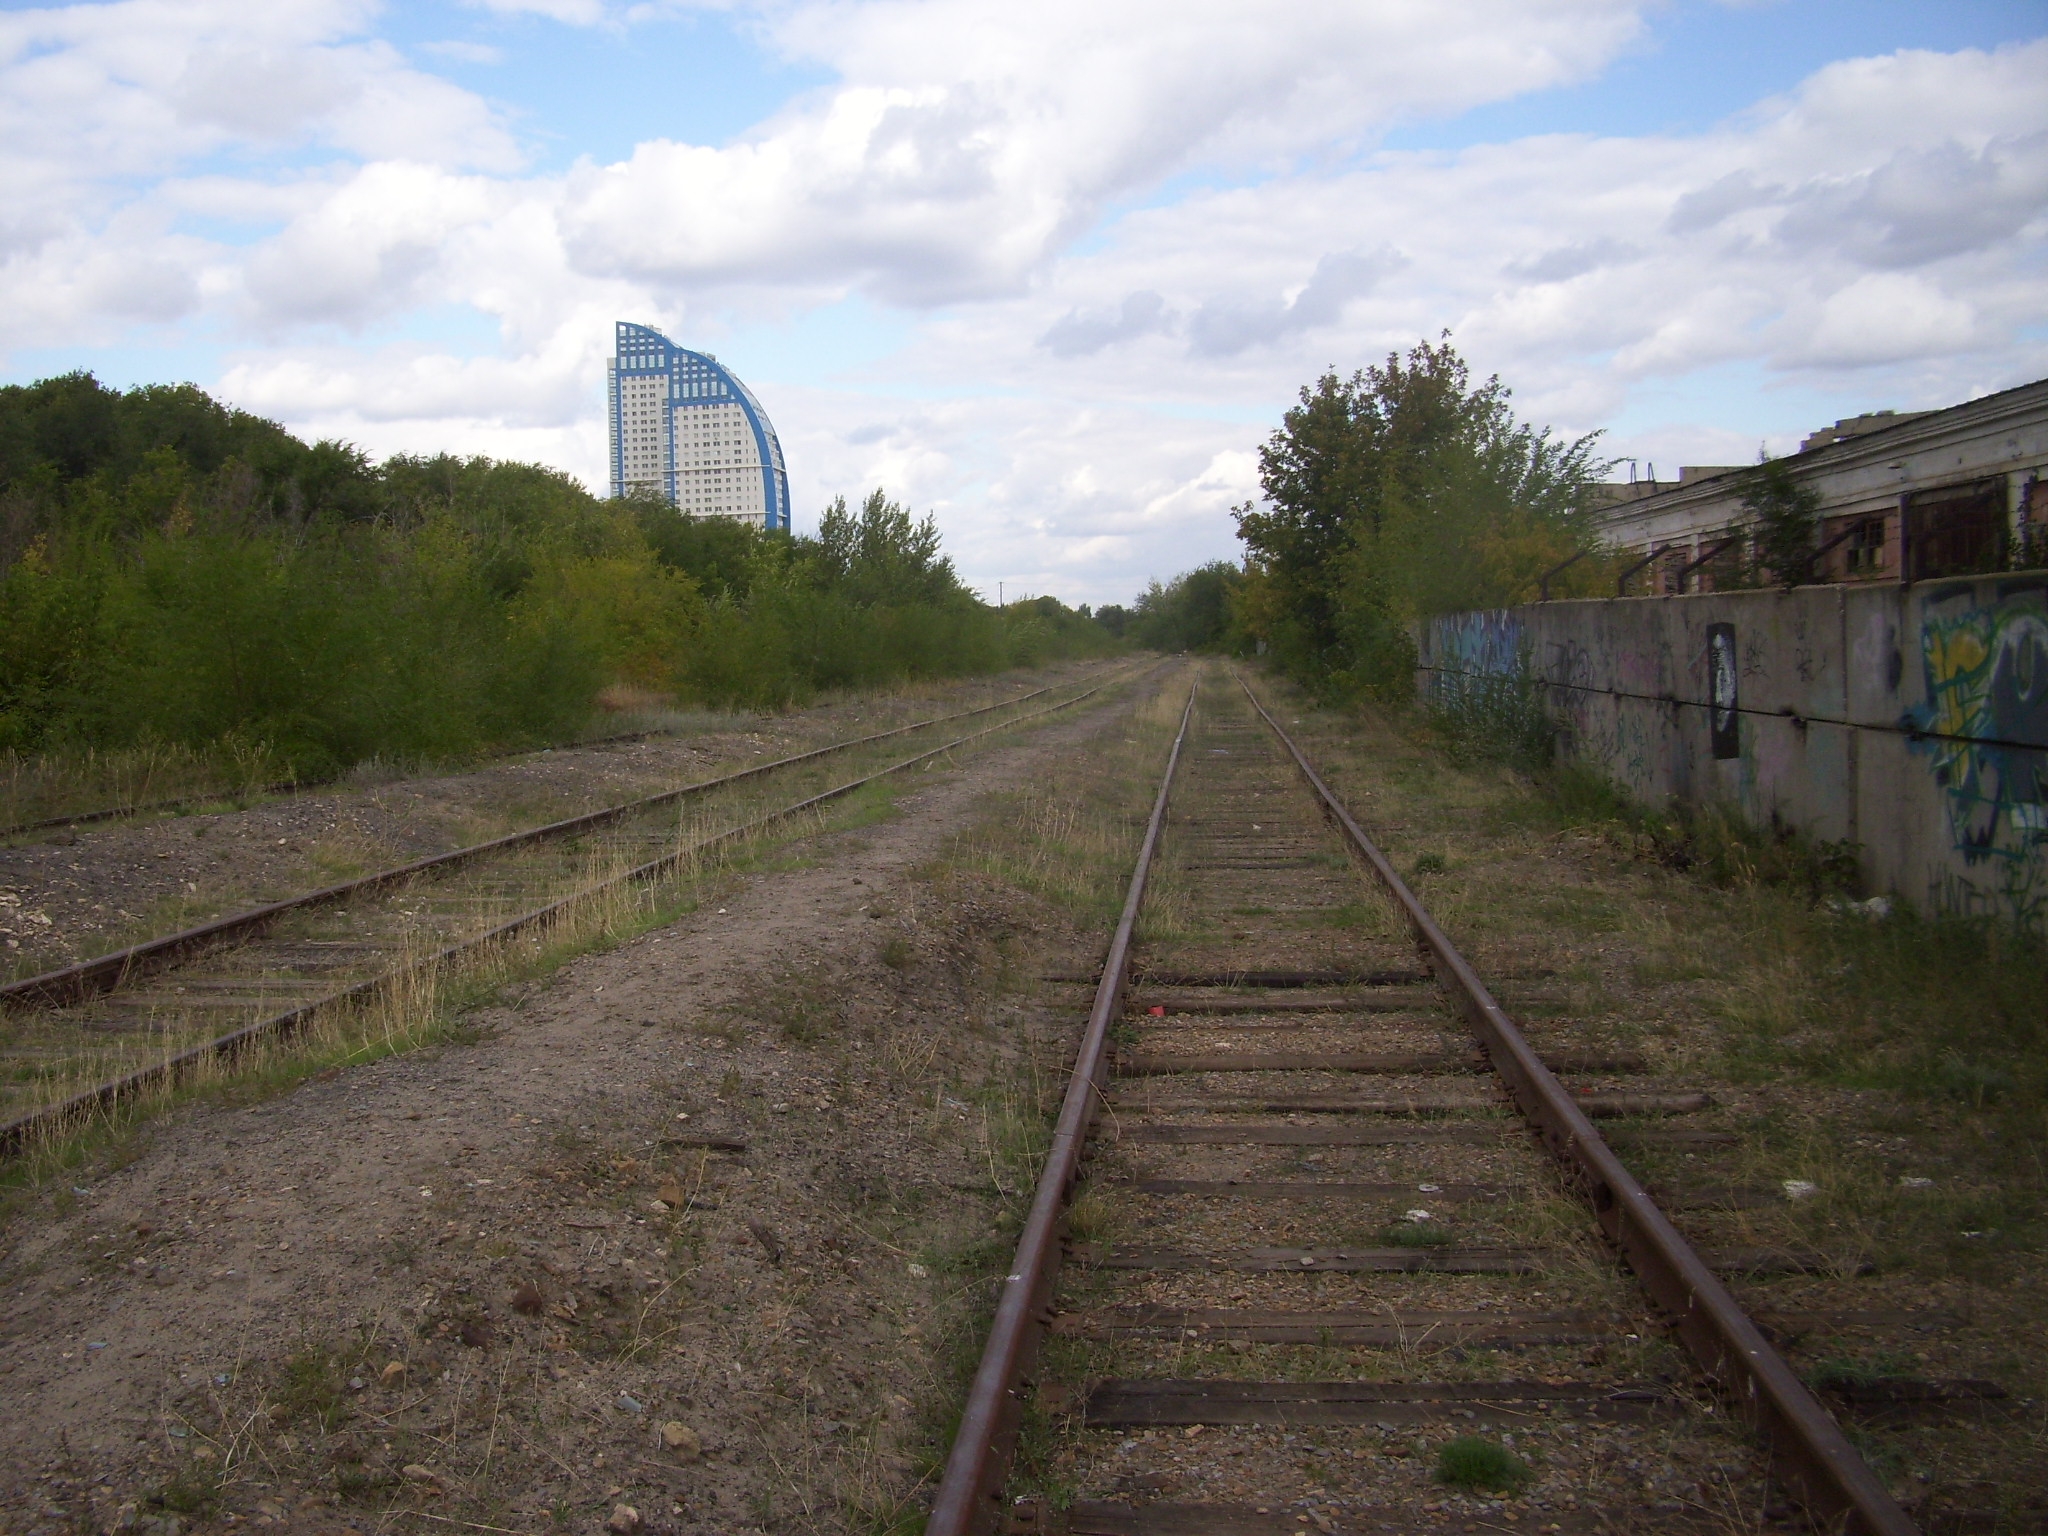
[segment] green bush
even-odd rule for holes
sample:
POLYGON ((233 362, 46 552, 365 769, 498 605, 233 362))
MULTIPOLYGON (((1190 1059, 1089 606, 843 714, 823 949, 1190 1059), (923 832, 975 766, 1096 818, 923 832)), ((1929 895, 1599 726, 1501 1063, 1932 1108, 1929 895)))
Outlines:
POLYGON ((1515 418, 1508 388, 1496 377, 1477 383, 1449 340, 1425 342, 1345 379, 1331 371, 1306 388, 1260 453, 1263 503, 1235 510, 1247 558, 1229 598, 1237 631, 1259 643, 1275 665, 1325 701, 1361 697, 1399 704, 1412 694, 1415 653, 1410 626, 1429 615, 1498 607, 1534 597, 1546 572, 1556 572, 1553 595, 1577 595, 1611 578, 1612 561, 1598 552, 1592 485, 1605 467, 1594 456, 1596 436, 1565 440, 1515 418))

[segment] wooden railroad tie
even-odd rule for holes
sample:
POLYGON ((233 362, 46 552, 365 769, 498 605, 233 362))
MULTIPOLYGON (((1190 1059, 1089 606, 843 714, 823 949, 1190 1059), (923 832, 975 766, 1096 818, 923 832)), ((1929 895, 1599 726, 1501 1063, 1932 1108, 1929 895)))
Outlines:
MULTIPOLYGON (((1383 1272, 1533 1274, 1555 1271, 1562 1263, 1561 1254, 1493 1246, 1357 1246, 1306 1248, 1257 1246, 1205 1254, 1166 1247, 1076 1245, 1071 1256, 1081 1266, 1104 1270, 1136 1270, 1156 1272, 1319 1273, 1383 1272)), ((1870 1273, 1874 1267, 1864 1261, 1785 1247, 1730 1247, 1697 1249, 1700 1259, 1715 1272, 1737 1275, 1870 1273)))
POLYGON ((1614 1421, 1638 1421, 1681 1412, 1680 1405, 1664 1387, 1647 1383, 1447 1382, 1405 1384, 1333 1382, 1113 1379, 1096 1384, 1081 1407, 1089 1427, 1228 1425, 1289 1427, 1300 1425, 1408 1425, 1463 1421, 1474 1424, 1524 1426, 1543 1416, 1556 1415, 1614 1421))
MULTIPOLYGON (((1260 1051, 1175 1053, 1136 1051, 1118 1054, 1114 1070, 1122 1077, 1234 1071, 1320 1071, 1396 1075, 1444 1073, 1477 1073, 1486 1069, 1486 1061, 1475 1053, 1433 1052, 1278 1052, 1260 1051)), ((1628 1074, 1646 1071, 1648 1064, 1641 1057, 1624 1053, 1590 1052, 1547 1052, 1544 1059, 1553 1072, 1587 1074, 1628 1074)))
MULTIPOLYGON (((1173 1145, 1271 1145, 1376 1146, 1421 1143, 1485 1145, 1528 1133, 1522 1121, 1501 1117, 1477 1123, 1447 1124, 1339 1124, 1276 1125, 1269 1123, 1118 1123, 1097 1133, 1100 1141, 1173 1145)), ((1735 1145, 1739 1139, 1734 1133, 1654 1127, 1618 1126, 1611 1133, 1615 1138, 1648 1145, 1704 1147, 1735 1145)))

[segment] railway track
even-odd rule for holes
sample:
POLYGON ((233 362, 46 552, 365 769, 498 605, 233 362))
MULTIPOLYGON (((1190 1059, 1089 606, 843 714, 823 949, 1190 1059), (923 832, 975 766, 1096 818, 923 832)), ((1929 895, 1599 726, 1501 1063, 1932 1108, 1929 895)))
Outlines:
POLYGON ((663 876, 728 851, 767 830, 995 734, 1070 708, 1136 676, 1143 668, 1125 668, 1088 686, 1059 685, 827 745, 249 909, 0 987, 0 1156, 13 1153, 122 1099, 305 1025, 324 1009, 368 1000, 398 983, 490 946, 533 934, 598 894, 663 876))
MULTIPOLYGON (((1059 1531, 1074 1536, 1275 1536, 1282 1532, 1728 1532, 1800 1527, 1899 1536, 1919 1528, 1857 1451, 1872 1429, 1935 1415, 1984 1413, 2002 1394, 1985 1382, 1909 1379, 1835 1384, 1825 1403, 1792 1371, 1772 1340, 1940 1328, 1940 1316, 1859 1307, 1857 1277, 1797 1249, 1737 1249, 1687 1241, 1719 1209, 1784 1195, 1689 1175, 1646 1190, 1628 1164, 1694 1150, 1703 1170, 1736 1136, 1692 1122, 1713 1100, 1691 1084, 1653 1081, 1627 1052, 1575 1050, 1564 1029, 1525 1034, 1509 1011, 1550 1000, 1542 971, 1475 972, 1248 686, 1209 674, 1191 695, 1092 1005, 1047 1159, 933 1505, 927 1536, 1059 1531)), ((1955 1514, 1929 1529, 2016 1528, 1955 1514)))
MULTIPOLYGON (((0 841, 39 832, 53 832, 150 816, 188 813, 206 807, 233 806, 243 808, 261 802, 333 789, 336 779, 290 779, 240 788, 226 787, 183 795, 94 808, 0 825, 0 841)), ((653 740, 673 733, 657 729, 564 741, 557 746, 535 750, 574 751, 653 740)), ((524 757, 531 753, 521 752, 511 756, 524 757)))

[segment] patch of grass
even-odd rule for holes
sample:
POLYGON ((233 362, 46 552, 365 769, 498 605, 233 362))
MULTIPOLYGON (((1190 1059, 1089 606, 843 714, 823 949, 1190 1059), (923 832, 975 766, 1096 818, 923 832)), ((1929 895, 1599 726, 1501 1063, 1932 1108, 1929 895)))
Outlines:
POLYGON ((275 1401, 294 1419, 312 1418, 324 1433, 331 1432, 346 1412, 347 1366, 340 1354, 324 1345, 311 1345, 288 1358, 281 1369, 275 1401))
POLYGON ((1860 845, 1849 841, 1816 839, 1786 826, 1758 827, 1725 804, 1687 805, 1676 801, 1661 809, 1639 805, 1587 763, 1568 763, 1548 771, 1538 782, 1542 801, 1552 816, 1566 827, 1598 827, 1637 856, 1719 886, 1738 888, 1770 887, 1796 893, 1815 905, 1833 897, 1861 894, 1860 845))
POLYGON ((1916 1374, 1915 1364, 1909 1356, 1888 1351, 1878 1351, 1864 1356, 1830 1358, 1817 1363, 1808 1374, 1808 1384, 1820 1389, 1866 1387, 1916 1374))
POLYGON ((735 1028, 750 1023, 773 1031, 790 1044, 813 1045, 834 1033, 838 1023, 831 977, 821 970, 797 966, 781 966, 760 977, 722 1011, 735 1028))
POLYGON ((1534 1479, 1533 1469, 1506 1447, 1478 1436, 1461 1436, 1439 1447, 1435 1476, 1438 1483, 1465 1491, 1507 1493, 1517 1492, 1534 1479))
POLYGON ((901 934, 893 934, 880 947, 879 958, 883 964, 893 970, 903 970, 909 966, 914 956, 913 949, 906 937, 901 934))
POLYGON ((1958 1054, 1952 1053, 1942 1057, 1924 1077, 1925 1090, 1929 1095, 1955 1099, 1973 1108, 1983 1108, 2004 1099, 2020 1085, 2014 1073, 2004 1065, 1958 1054))
POLYGON ((1433 1248, 1454 1246, 1458 1241, 1457 1235, 1446 1224, 1435 1221, 1400 1220, 1387 1224, 1379 1233, 1381 1241, 1388 1246, 1407 1248, 1433 1248))
POLYGON ((1075 1243, 1093 1244, 1107 1241, 1114 1229, 1115 1213, 1110 1203, 1099 1190, 1085 1189, 1069 1203, 1066 1215, 1066 1232, 1075 1243))
POLYGON ((1513 673, 1490 676, 1458 676, 1443 674, 1426 716, 1439 735, 1451 762, 1465 766, 1494 762, 1526 772, 1539 772, 1553 761, 1558 727, 1547 708, 1546 686, 1524 660, 1513 673))
POLYGON ((218 1464, 195 1460, 177 1469, 156 1486, 147 1497, 147 1503, 177 1515, 204 1516, 212 1512, 222 1499, 224 1476, 218 1464))
POLYGON ((1311 920, 1319 925, 1338 928, 1368 928, 1374 926, 1377 920, 1375 908, 1363 902, 1349 902, 1320 909, 1312 915, 1311 920))
POLYGON ((125 748, 72 748, 27 755, 12 751, 0 754, 0 825, 9 825, 110 808, 132 808, 174 798, 218 796, 222 803, 248 803, 271 783, 290 777, 286 762, 268 743, 232 732, 205 749, 158 741, 125 748))
POLYGON ((1410 878, 1445 873, 1448 867, 1443 856, 1433 853, 1426 853, 1416 858, 1410 866, 1410 878))

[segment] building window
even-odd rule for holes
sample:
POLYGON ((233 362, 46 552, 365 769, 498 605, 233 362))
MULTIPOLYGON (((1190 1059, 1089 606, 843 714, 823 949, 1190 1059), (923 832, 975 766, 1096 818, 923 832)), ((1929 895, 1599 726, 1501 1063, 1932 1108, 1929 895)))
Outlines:
POLYGON ((2002 477, 1914 492, 1907 497, 1904 512, 1907 580, 1919 580, 1997 570, 2003 565, 2007 535, 2006 490, 2002 477))
POLYGON ((1863 518, 1849 530, 1849 539, 1841 554, 1841 566, 1851 581, 1867 580, 1884 569, 1884 518, 1863 518))

